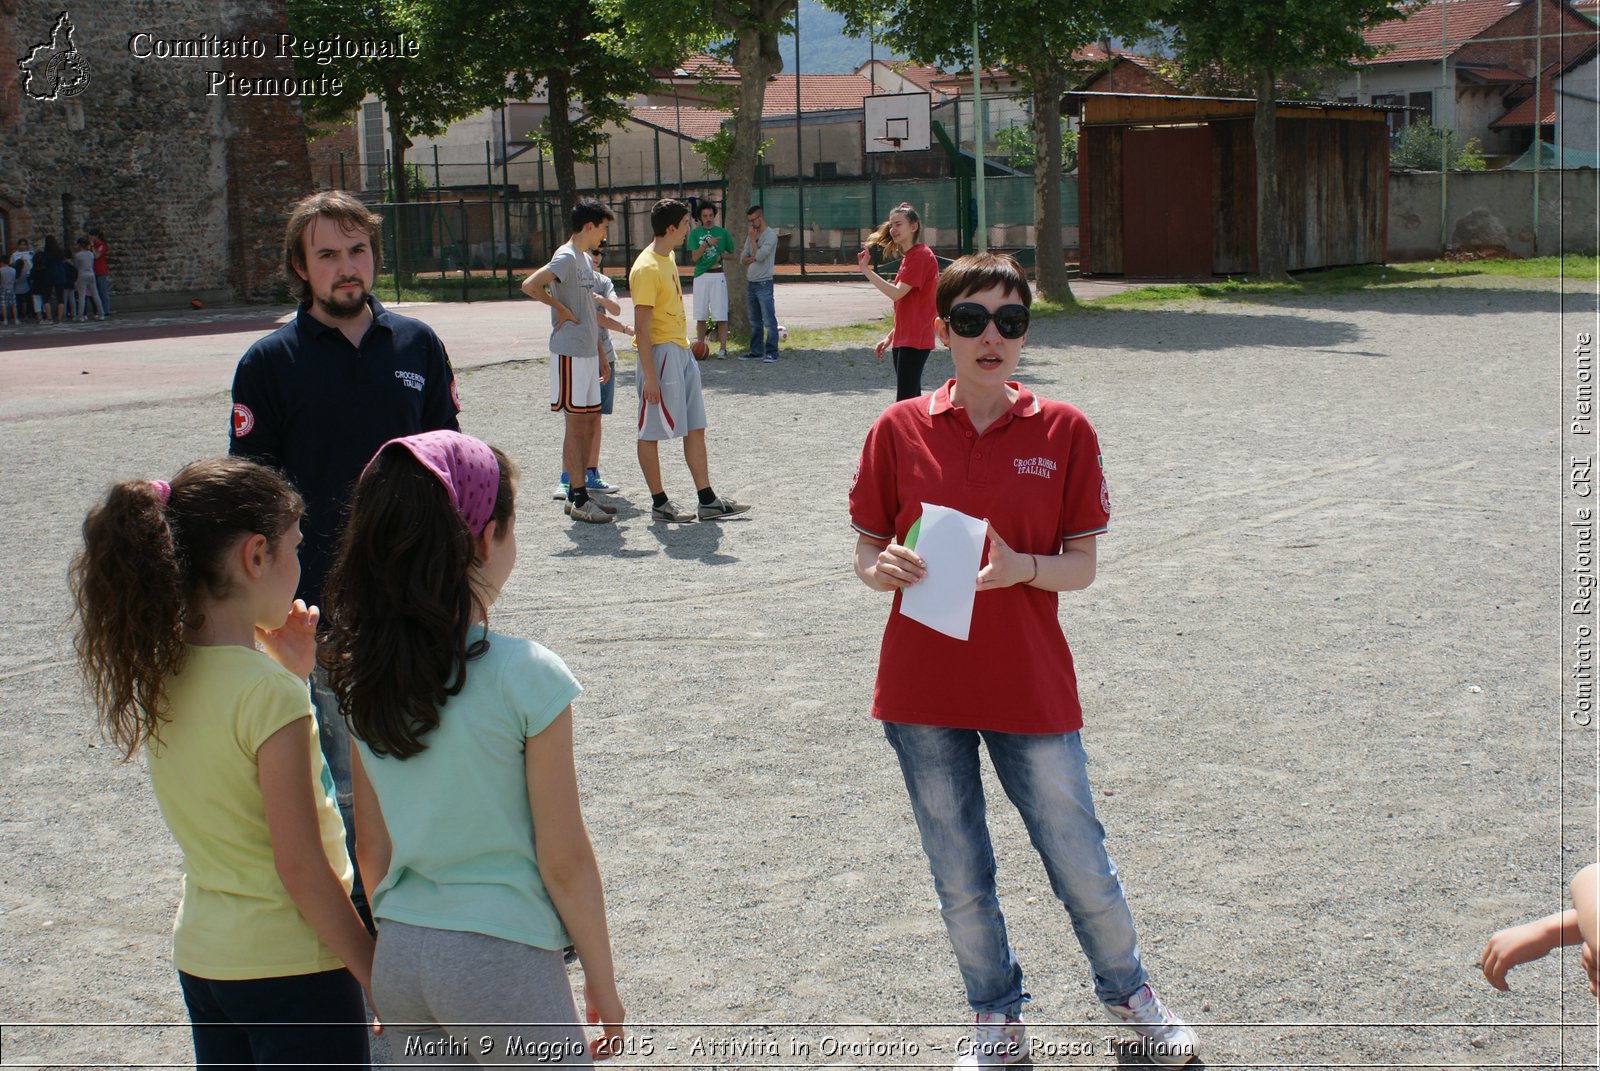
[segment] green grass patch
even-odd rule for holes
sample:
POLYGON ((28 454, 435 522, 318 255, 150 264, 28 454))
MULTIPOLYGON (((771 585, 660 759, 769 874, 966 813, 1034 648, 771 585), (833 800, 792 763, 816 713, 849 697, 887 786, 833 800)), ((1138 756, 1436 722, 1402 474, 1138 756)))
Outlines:
MULTIPOLYGON (((467 300, 476 301, 502 300, 521 296, 515 280, 508 294, 506 276, 471 275, 463 279, 459 271, 441 276, 437 273, 405 276, 401 279, 399 302, 438 302, 463 301, 463 286, 467 300)), ((396 301, 395 278, 392 272, 378 275, 372 292, 380 301, 391 302, 396 301)))
POLYGON ((1242 275, 1212 282, 1146 286, 1084 303, 1094 308, 1130 308, 1203 299, 1232 299, 1254 297, 1289 297, 1333 295, 1393 287, 1423 287, 1444 285, 1450 280, 1473 277, 1538 279, 1593 278, 1600 269, 1600 258, 1575 254, 1553 257, 1459 262, 1436 260, 1395 264, 1350 266, 1297 273, 1290 283, 1278 283, 1242 275))
POLYGON ((788 328, 789 347, 805 349, 819 349, 839 345, 871 345, 886 334, 892 325, 892 316, 886 316, 878 320, 845 325, 822 327, 788 328))

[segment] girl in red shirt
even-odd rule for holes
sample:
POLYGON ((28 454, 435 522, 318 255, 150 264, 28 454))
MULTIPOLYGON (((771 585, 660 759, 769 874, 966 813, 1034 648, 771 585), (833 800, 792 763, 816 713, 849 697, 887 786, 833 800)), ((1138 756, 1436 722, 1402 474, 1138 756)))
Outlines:
POLYGON ((920 216, 910 204, 904 202, 891 211, 889 219, 869 236, 857 258, 858 268, 868 280, 895 303, 892 331, 874 346, 875 357, 880 360, 889 348, 896 372, 898 401, 920 396, 923 369, 934 344, 934 295, 939 271, 937 260, 929 247, 921 241, 920 216), (883 257, 899 256, 900 263, 893 282, 885 280, 871 268, 871 251, 875 246, 883 257))

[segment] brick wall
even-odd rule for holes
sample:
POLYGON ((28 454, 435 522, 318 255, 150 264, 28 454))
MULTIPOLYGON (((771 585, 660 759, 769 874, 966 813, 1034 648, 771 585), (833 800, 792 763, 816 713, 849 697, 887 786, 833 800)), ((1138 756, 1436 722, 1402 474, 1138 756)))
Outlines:
MULTIPOLYGON (((21 92, 19 78, 0 76, 0 205, 11 221, 11 237, 31 237, 37 246, 48 233, 68 242, 92 224, 104 228, 109 248, 115 308, 187 302, 190 297, 268 299, 276 289, 277 252, 287 205, 310 188, 302 125, 295 98, 208 95, 207 70, 246 66, 235 60, 136 57, 130 42, 135 34, 150 33, 152 40, 190 40, 204 34, 270 34, 283 25, 282 2, 245 3, 240 0, 103 0, 66 6, 58 0, 0 0, 0 42, 13 42, 6 55, 22 54, 47 39, 64 6, 73 21, 77 49, 90 68, 84 91, 74 99, 36 100, 21 92)), ((287 61, 269 60, 273 73, 290 74, 287 61)))
POLYGON ((362 190, 362 171, 359 153, 358 124, 351 121, 324 135, 309 142, 308 151, 312 183, 318 189, 342 189, 357 191, 362 190), (342 184, 341 179, 341 153, 342 157, 342 184))
POLYGON ((1545 68, 1559 61, 1563 63, 1573 60, 1597 39, 1595 25, 1555 0, 1543 0, 1542 28, 1537 26, 1536 0, 1530 0, 1485 32, 1484 36, 1498 38, 1527 36, 1529 40, 1494 42, 1464 45, 1453 57, 1457 64, 1502 65, 1532 76, 1535 71, 1535 42, 1532 38, 1537 32, 1542 38, 1542 62, 1545 68))

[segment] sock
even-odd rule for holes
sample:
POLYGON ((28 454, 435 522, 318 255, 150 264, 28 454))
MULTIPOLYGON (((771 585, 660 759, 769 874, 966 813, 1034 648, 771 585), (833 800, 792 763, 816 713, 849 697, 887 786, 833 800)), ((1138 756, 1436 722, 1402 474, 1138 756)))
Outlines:
POLYGON ((587 503, 589 497, 586 489, 581 483, 571 486, 569 493, 569 499, 574 507, 579 507, 587 503))
POLYGON ((652 494, 652 504, 655 509, 663 506, 668 502, 668 495, 664 492, 652 494))
POLYGON ((711 487, 707 486, 706 488, 699 489, 697 493, 700 505, 709 505, 716 501, 717 497, 711 487))

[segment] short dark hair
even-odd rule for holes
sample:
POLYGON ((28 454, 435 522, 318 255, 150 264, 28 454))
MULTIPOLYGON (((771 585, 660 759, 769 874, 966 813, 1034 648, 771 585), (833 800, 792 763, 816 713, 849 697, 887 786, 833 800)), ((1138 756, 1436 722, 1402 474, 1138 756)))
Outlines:
POLYGON ((760 205, 753 205, 747 209, 746 215, 748 216, 757 213, 764 213, 764 208, 760 205))
POLYGON ((361 231, 367 234, 372 253, 375 273, 380 262, 381 242, 380 230, 381 219, 356 198, 342 191, 323 191, 308 196, 297 202, 291 213, 286 227, 283 247, 285 279, 291 294, 302 303, 311 299, 309 283, 298 273, 306 267, 303 236, 313 221, 320 216, 328 217, 344 230, 361 231))
POLYGON ((1014 258, 1008 255, 984 252, 962 257, 943 270, 939 277, 935 294, 936 312, 941 319, 948 319, 951 309, 958 299, 994 287, 999 287, 1007 293, 1016 295, 1024 306, 1031 305, 1032 293, 1025 273, 1014 258))
POLYGON ((583 230, 585 226, 591 223, 597 225, 603 222, 615 219, 615 212, 594 198, 585 198, 577 201, 572 210, 570 218, 571 226, 571 233, 576 234, 583 230))
POLYGON ((699 214, 709 209, 715 214, 718 210, 718 205, 712 201, 706 200, 699 203, 696 213, 697 219, 699 214))
POLYGON ((650 214, 650 218, 653 234, 657 237, 663 236, 666 232, 679 224, 689 213, 689 206, 681 201, 670 198, 663 198, 655 203, 650 214))

